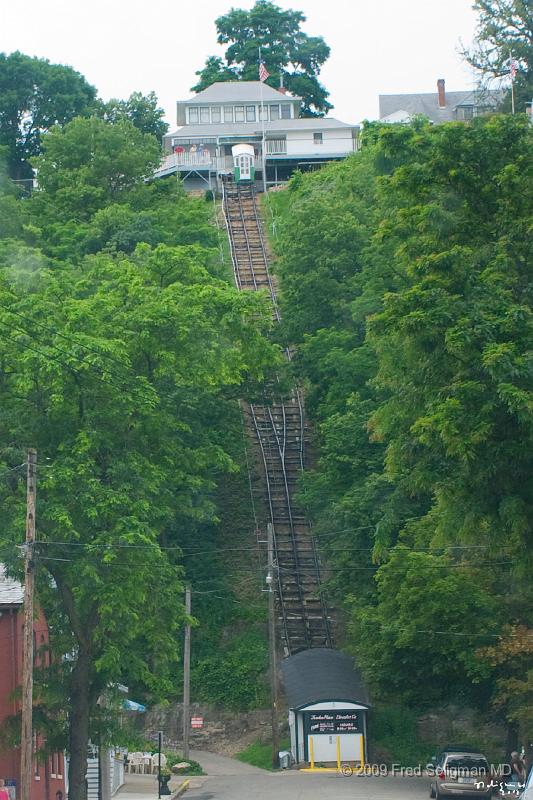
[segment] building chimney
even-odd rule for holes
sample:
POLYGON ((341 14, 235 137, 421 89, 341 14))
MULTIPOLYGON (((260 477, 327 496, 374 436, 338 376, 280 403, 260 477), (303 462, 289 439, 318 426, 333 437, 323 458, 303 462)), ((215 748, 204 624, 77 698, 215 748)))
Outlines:
POLYGON ((283 86, 280 86, 278 89, 279 92, 285 95, 287 92, 287 88, 283 86))
POLYGON ((445 108, 446 106, 445 80, 446 79, 440 79, 437 81, 438 95, 438 104, 441 109, 445 108))

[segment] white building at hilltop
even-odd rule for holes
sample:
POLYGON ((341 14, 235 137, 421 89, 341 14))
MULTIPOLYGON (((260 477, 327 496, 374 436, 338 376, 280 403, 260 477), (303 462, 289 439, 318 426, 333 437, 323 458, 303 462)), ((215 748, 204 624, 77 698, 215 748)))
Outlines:
POLYGON ((159 177, 179 173, 188 189, 217 188, 222 175, 231 173, 233 166, 231 147, 236 144, 252 144, 256 155, 256 177, 262 183, 263 135, 265 146, 266 183, 270 186, 286 181, 295 169, 308 170, 329 161, 342 159, 358 149, 359 128, 329 117, 319 118, 300 118, 301 98, 289 95, 284 89, 277 90, 259 81, 216 82, 190 99, 177 102, 177 121, 180 128, 164 137, 165 158, 155 176, 159 177))

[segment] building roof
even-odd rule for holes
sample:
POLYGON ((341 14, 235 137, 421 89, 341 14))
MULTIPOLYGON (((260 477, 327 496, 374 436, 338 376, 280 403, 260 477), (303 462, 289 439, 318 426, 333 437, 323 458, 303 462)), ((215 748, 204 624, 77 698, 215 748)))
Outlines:
MULTIPOLYGON (((194 125, 185 125, 166 135, 165 139, 207 137, 212 138, 237 136, 241 137, 250 136, 262 136, 262 122, 236 123, 194 125)), ((281 133, 296 130, 311 130, 319 132, 325 130, 337 129, 341 128, 358 129, 358 126, 348 124, 329 117, 323 118, 298 118, 264 122, 265 133, 281 133)))
POLYGON ((20 582, 11 578, 6 575, 6 571, 4 565, 0 564, 0 606, 19 606, 23 604, 23 588, 20 582))
POLYGON ((368 706, 368 696, 361 677, 351 657, 337 650, 329 648, 313 648, 298 653, 283 660, 281 666, 284 686, 290 708, 297 709, 316 703, 330 701, 345 701, 368 706))
POLYGON ((224 82, 217 82, 185 101, 178 101, 186 104, 197 103, 251 102, 260 102, 262 97, 265 102, 280 102, 285 98, 287 102, 302 102, 300 97, 282 93, 266 84, 259 81, 228 81, 224 82))
POLYGON ((413 115, 422 115, 427 117, 435 123, 449 122, 457 119, 455 112, 458 106, 474 106, 478 108, 494 108, 502 101, 504 93, 500 90, 489 90, 481 92, 473 91, 463 91, 451 92, 446 90, 446 105, 443 109, 439 107, 438 98, 438 92, 409 94, 379 95, 379 116, 381 121, 408 121, 413 115))

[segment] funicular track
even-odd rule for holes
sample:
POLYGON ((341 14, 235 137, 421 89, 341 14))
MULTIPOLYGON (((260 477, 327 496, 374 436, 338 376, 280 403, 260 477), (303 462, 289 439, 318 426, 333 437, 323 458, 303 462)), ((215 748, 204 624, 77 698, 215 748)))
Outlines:
MULTIPOLYGON (((263 474, 266 508, 274 531, 274 555, 277 567, 276 584, 276 600, 284 650, 287 655, 312 647, 332 647, 332 624, 321 590, 320 560, 309 523, 302 511, 295 507, 294 499, 298 478, 305 464, 306 422, 301 394, 295 387, 290 397, 281 397, 275 386, 271 388, 274 401, 265 401, 264 405, 250 404, 243 407, 249 428, 255 436, 263 474)), ((268 268, 268 252, 253 188, 226 182, 224 186, 223 205, 233 264, 236 284, 241 291, 267 289, 271 296, 275 321, 280 319, 274 283, 268 268)))

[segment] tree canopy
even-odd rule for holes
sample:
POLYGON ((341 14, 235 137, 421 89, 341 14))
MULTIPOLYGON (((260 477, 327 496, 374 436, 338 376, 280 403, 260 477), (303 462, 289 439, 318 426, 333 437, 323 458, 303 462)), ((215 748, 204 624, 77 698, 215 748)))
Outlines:
POLYGON ((196 73, 199 79, 192 91, 200 92, 216 81, 239 80, 258 81, 259 51, 270 75, 266 83, 277 89, 282 83, 290 92, 301 97, 303 101, 302 114, 306 116, 321 116, 333 107, 327 100, 328 93, 318 80, 320 69, 329 56, 330 50, 322 37, 312 37, 302 31, 301 26, 306 19, 303 13, 290 9, 283 9, 268 0, 258 0, 250 10, 234 8, 216 20, 219 44, 226 45, 225 62, 220 57, 210 56, 201 70, 196 73))
POLYGON ((107 121, 115 122, 126 119, 130 121, 141 133, 153 135, 160 141, 168 129, 168 125, 163 119, 165 112, 158 104, 158 99, 154 91, 144 95, 139 92, 133 92, 127 100, 112 99, 106 102, 101 102, 100 113, 107 121))
POLYGON ((299 344, 294 367, 307 388, 308 408, 318 430, 320 450, 316 466, 303 480, 301 491, 331 565, 331 586, 347 613, 348 641, 376 692, 417 704, 445 701, 460 694, 520 725, 524 738, 532 734, 521 708, 531 702, 510 655, 526 659, 533 599, 530 580, 532 541, 531 384, 532 288, 531 234, 533 157, 533 131, 524 117, 498 116, 432 127, 423 122, 377 127, 361 153, 312 175, 296 175, 286 191, 271 196, 279 232, 278 261, 285 340, 299 344), (500 641, 508 656, 495 656, 500 641))
POLYGON ((39 677, 45 723, 70 754, 69 792, 74 800, 85 800, 87 740, 103 724, 99 698, 118 682, 134 685, 152 702, 176 694, 175 678, 184 610, 180 598, 185 570, 181 549, 217 520, 215 494, 222 477, 238 468, 224 432, 239 396, 276 362, 277 351, 264 336, 271 324, 268 304, 258 295, 237 292, 220 265, 215 228, 209 224, 210 207, 203 200, 187 198, 175 180, 146 183, 145 178, 158 157, 158 143, 127 120, 112 122, 93 117, 76 119, 44 137, 42 154, 35 162, 41 181, 30 199, 9 198, 14 223, 0 243, 0 436, 7 445, 0 453, 0 500, 2 507, 0 557, 15 575, 19 569, 16 545, 24 528, 25 496, 21 475, 12 460, 29 444, 39 452, 36 565, 39 599, 49 620, 53 660, 39 677))
POLYGON ((464 52, 468 62, 478 70, 485 79, 498 78, 510 75, 511 60, 516 61, 517 71, 515 85, 518 111, 523 111, 526 102, 531 102, 533 95, 533 9, 529 0, 475 0, 474 8, 478 13, 478 25, 474 47, 464 52))
POLYGON ((15 51, 9 55, 0 52, 0 145, 6 145, 8 167, 11 177, 18 180, 32 177, 30 159, 39 154, 43 135, 56 124, 62 125, 79 115, 87 113, 94 108, 96 91, 81 74, 67 66, 52 64, 47 60, 31 57, 15 51))

